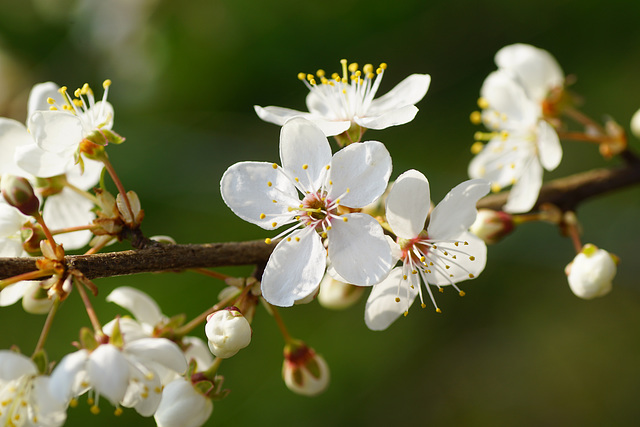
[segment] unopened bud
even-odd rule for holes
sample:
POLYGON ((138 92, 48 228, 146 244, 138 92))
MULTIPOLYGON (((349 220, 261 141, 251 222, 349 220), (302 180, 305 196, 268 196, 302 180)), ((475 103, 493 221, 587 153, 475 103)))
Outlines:
POLYGON ((205 327, 205 333, 208 339, 211 352, 217 357, 224 358, 228 358, 234 355, 241 349, 249 345, 252 332, 249 323, 239 310, 235 307, 228 307, 228 308, 212 313, 207 319, 205 327))
POLYGON ((4 174, 0 180, 0 184, 1 192, 8 204, 15 207, 23 213, 23 214, 31 216, 37 213, 38 215, 40 203, 34 192, 33 188, 26 178, 7 174, 4 174))
POLYGON ((346 283, 333 279, 329 274, 325 274, 325 276, 321 282, 320 286, 320 290, 317 298, 319 302, 323 307, 336 310, 346 309, 356 303, 364 293, 365 288, 346 283))
POLYGON ((121 193, 118 194, 116 198, 116 203, 121 217, 126 224, 132 226, 139 225, 144 217, 144 212, 141 208, 140 200, 136 193, 132 191, 128 191, 126 194, 131 210, 130 211, 121 193))
POLYGON ((612 285, 612 281, 616 274, 617 270, 618 257, 602 249, 598 249, 594 244, 585 244, 581 251, 565 269, 568 279, 569 285, 573 293, 577 296, 584 299, 590 299, 604 295, 611 291, 612 285))
POLYGON ((632 133, 638 138, 640 138, 640 108, 633 116, 631 120, 631 124, 630 125, 632 133))
POLYGON ((285 384, 292 391, 300 395, 313 396, 317 395, 325 391, 329 385, 330 375, 328 366, 326 362, 321 356, 316 354, 314 350, 301 341, 294 341, 287 344, 284 349, 284 360, 282 373, 285 384))
POLYGON ((489 209, 479 209, 475 222, 471 225, 470 230, 471 232, 488 244, 492 244, 497 243, 513 231, 514 227, 513 217, 509 214, 502 211, 497 211, 489 209))

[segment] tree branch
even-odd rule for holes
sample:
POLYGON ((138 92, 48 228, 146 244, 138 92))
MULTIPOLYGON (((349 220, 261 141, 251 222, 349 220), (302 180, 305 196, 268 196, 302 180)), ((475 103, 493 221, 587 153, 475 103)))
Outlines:
MULTIPOLYGON (((148 272, 179 271, 191 268, 201 268, 244 265, 265 265, 276 243, 268 244, 261 240, 253 241, 204 244, 168 245, 158 245, 137 250, 89 255, 70 255, 65 257, 67 268, 80 271, 89 279, 126 275, 148 272)), ((544 203, 551 203, 563 210, 573 210, 583 201, 589 198, 614 191, 640 182, 640 159, 627 150, 620 155, 626 162, 624 166, 610 169, 598 169, 551 181, 542 187, 535 209, 544 203)), ((35 258, 0 258, 0 280, 35 270, 35 258)), ((499 210, 506 202, 509 192, 486 196, 478 202, 478 207, 499 210)))

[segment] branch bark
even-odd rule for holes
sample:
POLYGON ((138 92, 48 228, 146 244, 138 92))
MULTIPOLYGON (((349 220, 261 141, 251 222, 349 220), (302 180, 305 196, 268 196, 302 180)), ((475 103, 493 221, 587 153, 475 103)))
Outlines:
MULTIPOLYGON (((88 255, 70 255, 65 257, 68 268, 80 271, 90 279, 134 274, 147 272, 179 271, 191 268, 203 268, 244 265, 265 265, 276 243, 267 244, 261 240, 254 241, 203 244, 169 245, 161 245, 136 250, 88 255)), ((621 156, 626 162, 624 166, 610 169, 598 169, 551 181, 542 187, 535 209, 543 203, 551 203, 563 210, 573 210, 586 199, 614 191, 640 182, 640 159, 630 152, 626 151, 621 156)), ((35 270, 35 258, 0 258, 0 280, 35 270)), ((478 202, 478 207, 499 210, 506 202, 509 192, 486 196, 478 202)))

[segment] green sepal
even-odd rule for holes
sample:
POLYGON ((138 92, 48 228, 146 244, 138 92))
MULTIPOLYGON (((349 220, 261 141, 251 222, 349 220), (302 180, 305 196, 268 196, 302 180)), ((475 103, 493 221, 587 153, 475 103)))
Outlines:
POLYGON ((124 142, 126 138, 123 137, 117 133, 113 131, 105 129, 101 131, 104 136, 108 142, 109 143, 116 144, 120 144, 124 142))
POLYGON ((121 332, 119 320, 119 318, 116 318, 109 342, 113 345, 121 349, 124 345, 124 341, 123 336, 121 332))
POLYGON ((45 375, 49 373, 48 371, 49 365, 48 358, 46 352, 42 349, 37 352, 31 357, 37 368, 39 373, 45 375))
POLYGON ((80 328, 80 340, 81 348, 89 350, 93 350, 99 346, 99 344, 95 337, 94 333, 91 329, 87 327, 80 328))

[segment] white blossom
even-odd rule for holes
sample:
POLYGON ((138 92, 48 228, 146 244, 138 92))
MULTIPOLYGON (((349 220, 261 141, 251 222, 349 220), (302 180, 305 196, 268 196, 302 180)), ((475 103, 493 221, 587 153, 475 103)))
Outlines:
POLYGON ((391 242, 395 256, 402 262, 402 266, 394 268, 386 279, 373 287, 365 308, 365 322, 371 330, 384 330, 402 314, 406 314, 418 294, 425 308, 421 284, 422 280, 437 311, 440 312, 429 285, 439 287, 452 285, 461 295, 465 294, 456 286, 458 282, 474 278, 483 271, 486 261, 486 246, 483 241, 467 231, 476 218, 476 202, 489 191, 489 184, 483 180, 471 180, 463 182, 450 191, 431 213, 428 227, 423 230, 431 206, 429 184, 425 176, 416 170, 409 170, 401 175, 395 182, 388 196, 386 205, 387 221, 397 238, 397 242, 391 242))
POLYGON ((339 151, 332 157, 329 143, 320 128, 303 118, 293 118, 282 127, 280 139, 280 154, 282 165, 258 162, 241 162, 230 167, 221 178, 221 194, 228 207, 242 219, 269 230, 285 225, 291 226, 276 238, 282 238, 269 258, 262 280, 262 295, 269 303, 280 306, 289 306, 316 290, 325 272, 327 257, 338 274, 351 283, 364 286, 376 283, 386 276, 391 266, 391 254, 379 223, 368 215, 360 213, 339 213, 339 207, 360 208, 374 201, 384 192, 391 170, 391 159, 384 145, 376 141, 352 144, 339 151), (322 244, 325 238, 329 249, 322 244))
POLYGON ((191 383, 183 378, 178 378, 167 385, 164 389, 162 399, 154 417, 158 427, 197 427, 203 425, 209 418, 213 410, 213 405, 210 399, 201 394, 191 383))
POLYGON ((383 63, 376 69, 370 64, 366 64, 360 71, 357 63, 348 64, 343 58, 342 63, 342 76, 335 72, 329 80, 321 69, 315 75, 300 73, 298 77, 303 81, 310 91, 306 99, 308 113, 286 108, 270 106, 266 107, 254 106, 255 110, 259 117, 265 121, 281 125, 293 117, 303 117, 313 122, 320 127, 326 136, 338 135, 348 130, 354 123, 363 128, 372 129, 383 129, 391 126, 404 124, 414 119, 418 110, 415 106, 425 95, 429 87, 431 78, 425 74, 414 74, 406 78, 384 96, 374 99, 387 66, 383 63))

